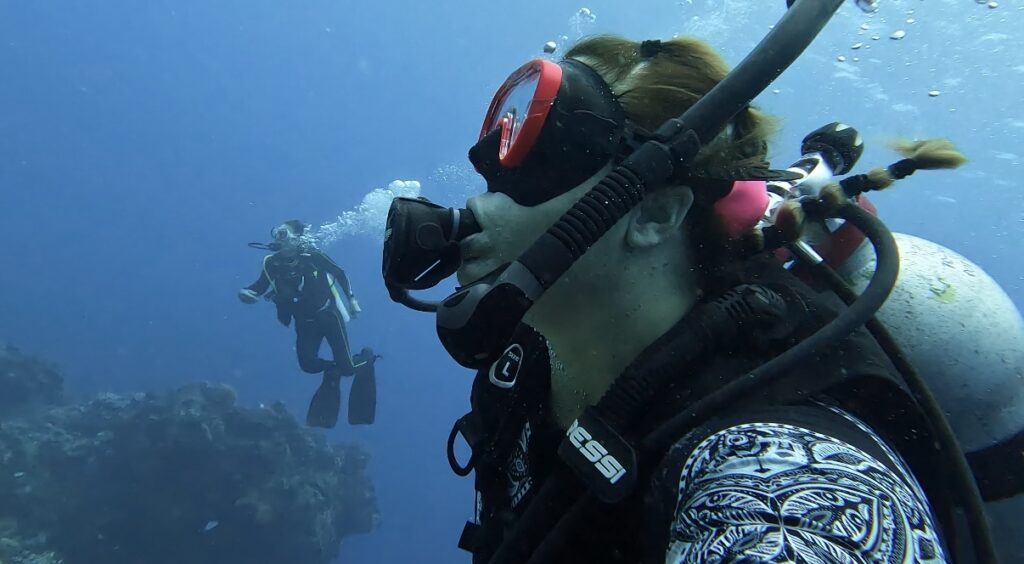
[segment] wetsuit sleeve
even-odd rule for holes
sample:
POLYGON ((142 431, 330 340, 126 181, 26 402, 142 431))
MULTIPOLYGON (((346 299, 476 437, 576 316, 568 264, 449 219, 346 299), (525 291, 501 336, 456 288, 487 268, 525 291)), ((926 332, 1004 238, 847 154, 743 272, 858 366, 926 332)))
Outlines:
POLYGON ((700 428, 676 443, 655 475, 652 507, 662 528, 652 548, 668 563, 739 562, 945 562, 945 552, 927 498, 898 455, 860 421, 837 409, 815 406, 753 413, 700 428))
POLYGON ((268 289, 270 285, 270 280, 267 274, 266 262, 268 258, 265 258, 263 264, 260 275, 256 281, 245 288, 252 291, 258 295, 264 294, 268 289))
POLYGON ((332 275, 341 287, 345 295, 351 298, 354 296, 350 283, 343 269, 327 256, 321 253, 316 253, 315 256, 318 263, 318 267, 321 268, 332 275))

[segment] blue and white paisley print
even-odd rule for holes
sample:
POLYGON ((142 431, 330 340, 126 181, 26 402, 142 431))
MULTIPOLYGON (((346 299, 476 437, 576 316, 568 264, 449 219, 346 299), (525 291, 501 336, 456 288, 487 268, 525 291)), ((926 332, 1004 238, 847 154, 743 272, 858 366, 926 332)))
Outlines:
POLYGON ((718 432, 701 442, 686 460, 679 479, 678 496, 665 562, 670 564, 724 562, 877 563, 946 562, 925 496, 908 472, 898 474, 862 450, 827 435, 796 426, 777 423, 752 423, 734 426, 718 432))

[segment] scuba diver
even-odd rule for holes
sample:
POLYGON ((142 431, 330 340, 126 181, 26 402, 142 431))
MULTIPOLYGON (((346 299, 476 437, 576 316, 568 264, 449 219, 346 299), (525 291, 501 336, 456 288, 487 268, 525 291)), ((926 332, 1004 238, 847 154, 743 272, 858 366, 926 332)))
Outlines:
MULTIPOLYGON (((986 433, 986 456, 964 456, 964 429, 985 413, 947 419, 925 379, 949 378, 935 389, 949 405, 976 401, 978 388, 958 382, 974 374, 918 374, 915 362, 927 348, 899 346, 922 341, 919 317, 903 320, 904 335, 894 336, 879 322, 902 265, 895 238, 875 216, 864 192, 883 189, 918 170, 955 168, 966 160, 948 141, 930 140, 897 145, 901 161, 837 181, 819 182, 820 163, 834 175, 848 174, 864 149, 855 129, 832 123, 805 138, 803 159, 788 170, 769 169, 766 158, 770 119, 749 103, 802 52, 842 2, 795 0, 765 40, 731 72, 713 48, 693 38, 637 42, 610 36, 584 39, 557 62, 537 58, 513 72, 495 94, 469 158, 487 183, 487 192, 469 199, 465 209, 446 209, 422 199, 395 199, 387 221, 382 273, 393 300, 436 315, 438 338, 455 361, 476 371, 468 413, 457 421, 448 440, 449 463, 460 477, 475 473, 476 509, 459 542, 476 563, 563 562, 897 562, 998 561, 983 503, 1022 493, 1020 408, 997 397, 983 399, 1018 418, 1001 415, 997 431, 977 423, 970 432, 986 433), (462 286, 441 302, 422 301, 408 292, 432 287, 453 273, 462 286), (843 280, 836 268, 861 277, 865 265, 859 250, 867 243, 877 254, 867 283, 843 280), (461 436, 470 455, 458 457, 455 445, 461 436)), ((1022 378, 1019 347, 987 376, 1017 401, 1022 378)), ((993 315, 1020 342, 1021 318, 1002 295, 1011 312, 993 315)), ((926 308, 916 296, 889 308, 906 318, 926 308)))
POLYGON ((351 425, 374 423, 376 406, 376 385, 374 365, 378 357, 368 346, 352 356, 345 324, 360 313, 361 309, 345 273, 336 263, 316 248, 313 240, 306 232, 308 226, 299 220, 290 220, 271 230, 272 244, 250 243, 250 247, 274 251, 263 259, 261 275, 253 284, 239 290, 238 296, 243 303, 254 304, 261 295, 276 305, 278 319, 286 328, 294 318, 296 337, 296 351, 300 368, 310 374, 323 373, 322 383, 312 397, 307 414, 307 426, 334 428, 340 409, 341 390, 340 381, 342 376, 354 376, 349 397, 348 421, 351 425), (325 360, 319 356, 320 347, 325 338, 333 354, 333 360, 325 360))

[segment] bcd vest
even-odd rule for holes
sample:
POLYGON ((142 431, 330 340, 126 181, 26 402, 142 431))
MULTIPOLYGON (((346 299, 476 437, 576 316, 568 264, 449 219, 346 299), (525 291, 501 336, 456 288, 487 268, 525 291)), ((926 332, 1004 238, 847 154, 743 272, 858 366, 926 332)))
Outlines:
MULTIPOLYGON (((487 563, 532 502, 540 486, 554 473, 566 470, 556 451, 566 434, 553 423, 549 414, 551 360, 545 338, 531 328, 522 324, 499 361, 476 374, 471 397, 471 411, 457 422, 449 442, 449 457, 454 469, 462 475, 474 470, 477 503, 475 523, 468 523, 459 545, 473 553, 473 563, 487 563), (470 462, 460 467, 450 447, 460 432, 473 450, 470 462)), ((955 538, 951 499, 937 469, 942 467, 927 420, 891 363, 868 332, 860 328, 850 336, 821 350, 774 386, 762 388, 730 409, 741 414, 745 407, 799 405, 814 400, 833 404, 867 424, 902 456, 925 491, 949 545, 955 538)), ((732 275, 731 283, 762 285, 787 296, 787 316, 774 330, 750 335, 712 351, 684 372, 648 410, 638 430, 645 433, 732 379, 743 375, 816 332, 846 307, 836 296, 810 288, 770 260, 753 259, 732 275)), ((668 531, 653 530, 644 498, 650 475, 665 452, 648 454, 640 465, 643 477, 628 498, 615 504, 603 504, 588 517, 586 530, 572 531, 571 554, 558 559, 562 562, 639 562, 664 560, 662 538, 668 531)))

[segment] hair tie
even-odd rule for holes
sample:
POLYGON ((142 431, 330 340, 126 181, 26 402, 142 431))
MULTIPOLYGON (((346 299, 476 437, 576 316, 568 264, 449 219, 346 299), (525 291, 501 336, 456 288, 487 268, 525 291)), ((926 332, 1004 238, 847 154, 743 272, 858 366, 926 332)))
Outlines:
POLYGON ((644 40, 640 46, 640 55, 644 58, 652 58, 664 50, 664 46, 660 40, 644 40))
POLYGON ((895 179, 902 179, 912 174, 919 169, 918 163, 912 158, 906 158, 888 166, 888 173, 895 179))

